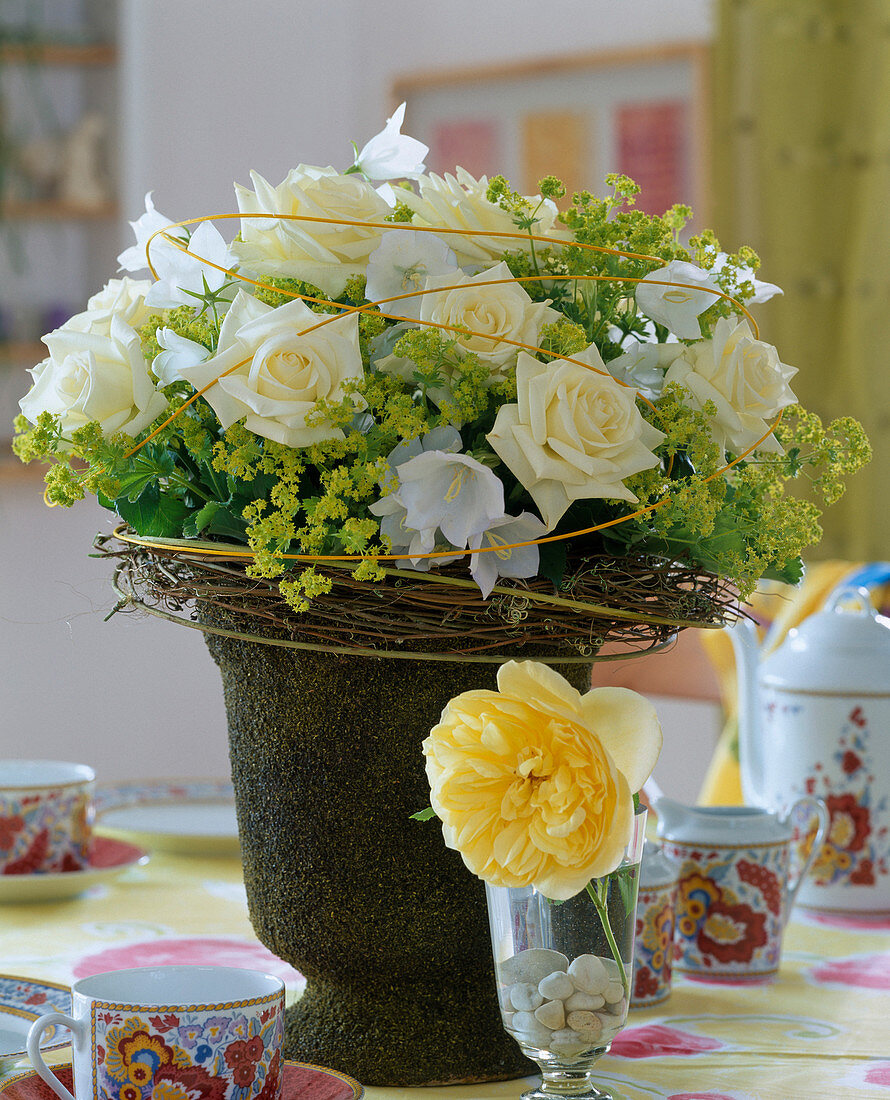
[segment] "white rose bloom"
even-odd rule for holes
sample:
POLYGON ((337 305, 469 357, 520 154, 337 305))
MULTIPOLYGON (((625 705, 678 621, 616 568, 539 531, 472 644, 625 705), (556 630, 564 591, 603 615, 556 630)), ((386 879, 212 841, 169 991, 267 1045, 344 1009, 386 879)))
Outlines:
POLYGON ((106 437, 118 431, 135 438, 168 407, 166 399, 156 388, 142 353, 140 338, 131 326, 117 317, 112 317, 107 334, 63 327, 42 338, 49 351, 49 356, 31 372, 35 383, 20 402, 21 410, 31 423, 35 423, 40 413, 49 412, 58 416, 65 435, 93 421, 99 422, 106 437))
MULTIPOLYGON (((485 236, 486 232, 519 233, 511 214, 485 198, 489 180, 484 176, 478 180, 458 166, 455 177, 447 173, 443 178, 433 173, 419 178, 420 195, 408 191, 399 194, 398 198, 415 212, 413 224, 469 231, 469 235, 449 233, 447 239, 461 266, 475 268, 498 259, 507 251, 530 251, 531 243, 527 239, 485 236)), ((551 200, 545 200, 536 214, 537 221, 532 231, 536 235, 557 237, 562 241, 571 241, 571 234, 557 222, 558 209, 551 200)), ((533 208, 539 204, 540 195, 529 198, 533 208)), ((549 246, 542 243, 535 243, 536 251, 549 246)))
POLYGON ((720 291, 707 272, 695 265, 686 261, 672 260, 667 266, 651 272, 637 285, 635 297, 637 306, 646 316, 662 325, 682 339, 701 339, 701 329, 698 316, 719 299, 720 291))
POLYGON ((318 287, 331 298, 341 295, 350 277, 365 274, 369 257, 379 244, 383 230, 353 225, 274 218, 276 214, 350 221, 380 223, 390 214, 390 206, 359 174, 343 175, 333 169, 301 165, 291 171, 279 186, 272 186, 256 172, 250 172, 255 191, 235 185, 239 210, 246 214, 270 214, 269 218, 244 218, 241 222, 241 240, 233 242, 232 250, 243 266, 255 273, 297 278, 318 287))
MULTIPOLYGON (((622 482, 626 477, 659 464, 653 450, 665 437, 639 414, 633 391, 620 385, 609 375, 563 359, 544 364, 522 352, 517 363, 517 403, 500 407, 492 431, 487 437, 497 454, 531 495, 551 531, 574 500, 596 498, 638 500, 622 482)), ((605 372, 604 364, 594 344, 573 358, 605 372)))
MULTIPOLYGON (((542 325, 558 320, 562 315, 545 302, 533 302, 523 286, 515 281, 506 263, 502 262, 493 268, 455 279, 448 275, 434 276, 427 280, 426 292, 421 303, 421 320, 471 330, 465 335, 457 335, 456 352, 461 355, 471 352, 492 366, 492 381, 503 377, 502 368, 513 364, 520 349, 506 339, 536 346, 542 325)), ((447 329, 441 329, 446 339, 452 338, 457 334, 447 329)))
POLYGON ((182 360, 176 362, 177 373, 198 390, 208 387, 204 394, 224 429, 245 416, 245 427, 257 435, 296 448, 333 438, 343 439, 342 430, 327 423, 308 425, 306 419, 319 399, 340 401, 345 380, 362 378, 363 369, 358 340, 358 316, 354 312, 304 334, 300 333, 333 315, 314 313, 299 298, 273 309, 243 291, 239 291, 223 322, 215 356, 187 367, 182 360))
POLYGON ((74 315, 63 325, 61 329, 109 335, 113 317, 117 317, 135 329, 147 322, 151 315, 158 313, 146 304, 146 296, 152 285, 151 280, 136 280, 126 276, 120 279, 112 279, 87 301, 87 310, 74 315))
POLYGON ((690 393, 694 407, 702 408, 709 399, 717 406, 717 413, 711 420, 711 435, 721 448, 739 455, 766 434, 758 449, 781 453, 781 447, 772 434, 766 435, 769 428, 767 421, 775 417, 781 409, 797 401, 788 383, 798 370, 781 362, 775 347, 755 339, 747 322, 721 318, 715 327, 712 339, 688 346, 667 372, 666 383, 677 382, 690 393))
POLYGON ((416 177, 423 173, 425 166, 423 161, 429 150, 428 146, 417 140, 400 133, 407 104, 403 102, 387 121, 385 129, 371 139, 356 156, 355 165, 367 178, 374 180, 385 180, 416 177))
MULTIPOLYGON (((460 358, 471 352, 490 367, 488 385, 504 379, 506 370, 515 363, 519 350, 511 340, 537 347, 541 328, 562 316, 546 303, 534 303, 522 286, 513 280, 507 265, 503 263, 473 276, 438 276, 428 279, 420 310, 420 320, 453 327, 440 329, 445 339, 456 338, 455 351, 460 358), (464 328, 470 330, 466 335, 457 335, 452 328, 464 328), (487 286, 493 280, 505 280, 487 286)), ((391 356, 377 361, 378 369, 393 373, 407 381, 412 381, 416 366, 410 359, 391 356)), ((429 397, 439 405, 450 395, 450 373, 446 364, 441 369, 446 381, 445 387, 431 387, 429 397)))

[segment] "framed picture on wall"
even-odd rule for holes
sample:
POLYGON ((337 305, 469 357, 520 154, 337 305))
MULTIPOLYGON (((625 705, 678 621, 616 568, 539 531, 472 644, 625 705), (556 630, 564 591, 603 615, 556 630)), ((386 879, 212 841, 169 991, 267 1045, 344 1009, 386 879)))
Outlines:
POLYGON ((630 176, 643 188, 637 206, 648 213, 661 213, 678 201, 694 207, 696 228, 707 223, 708 44, 680 43, 651 48, 558 57, 483 68, 428 72, 400 77, 393 90, 395 102, 408 101, 406 131, 429 145, 428 170, 441 174, 460 165, 475 176, 504 174, 521 193, 534 194, 543 175, 557 175, 567 186, 567 205, 573 192, 585 188, 599 195, 605 192, 604 176, 615 171, 630 176))

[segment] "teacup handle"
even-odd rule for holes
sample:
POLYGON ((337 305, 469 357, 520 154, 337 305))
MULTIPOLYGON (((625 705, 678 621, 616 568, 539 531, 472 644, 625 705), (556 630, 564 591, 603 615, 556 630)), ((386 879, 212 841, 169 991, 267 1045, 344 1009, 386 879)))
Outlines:
POLYGON ((43 1033, 49 1026, 58 1024, 69 1028, 76 1039, 80 1039, 82 1032, 81 1024, 68 1015, 56 1012, 52 1012, 44 1015, 35 1020, 29 1029, 26 1046, 28 1056, 36 1073, 53 1091, 62 1100, 74 1100, 72 1093, 67 1090, 44 1061, 40 1048, 40 1044, 43 1033))
POLYGON ((806 860, 793 881, 789 880, 786 892, 786 921, 794 904, 797 894, 804 879, 819 853, 829 829, 830 823, 830 814, 824 801, 813 796, 804 796, 796 801, 789 810, 785 818, 789 819, 799 807, 810 806, 817 819, 817 828, 814 840, 806 860))

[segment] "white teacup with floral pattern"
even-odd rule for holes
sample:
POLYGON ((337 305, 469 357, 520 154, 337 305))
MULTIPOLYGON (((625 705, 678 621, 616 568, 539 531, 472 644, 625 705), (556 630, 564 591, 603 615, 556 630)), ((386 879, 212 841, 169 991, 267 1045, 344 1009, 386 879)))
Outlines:
POLYGON ((93 808, 94 770, 85 764, 46 760, 0 759, 0 874, 56 873, 83 870, 88 864, 93 808))
POLYGON ((279 977, 238 967, 182 966, 146 967, 100 973, 73 983, 71 1016, 54 1012, 38 1018, 28 1031, 27 1052, 36 1072, 62 1100, 74 1100, 45 1063, 39 1049, 42 1033, 48 1026, 61 1024, 71 1029, 74 1084, 77 1100, 158 1100, 185 1100, 195 1096, 208 1100, 280 1100, 285 987, 279 977))

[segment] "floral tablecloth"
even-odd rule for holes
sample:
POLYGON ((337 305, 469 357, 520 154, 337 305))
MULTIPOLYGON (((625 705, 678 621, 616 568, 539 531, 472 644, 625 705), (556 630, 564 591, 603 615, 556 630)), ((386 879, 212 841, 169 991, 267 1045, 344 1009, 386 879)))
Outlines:
MULTIPOLYGON (((676 978, 669 1000, 648 1010, 632 1010, 628 1025, 600 1065, 600 1079, 621 1100, 664 1097, 673 1100, 795 1100, 799 1098, 890 1098, 890 919, 844 917, 798 911, 787 931, 779 980, 763 986, 713 985, 676 978)), ((155 853, 147 865, 130 869, 118 879, 71 901, 0 905, 0 973, 65 984, 96 972, 120 967, 179 962, 239 965, 272 970, 285 980, 291 997, 299 996, 302 978, 255 941, 248 918, 239 862, 223 857, 192 858, 155 853)), ((481 1086, 422 1089, 367 1088, 366 1100, 481 1100, 518 1097, 525 1083, 514 1081, 481 1086)), ((53 1057, 65 1060, 64 1049, 53 1057)))

